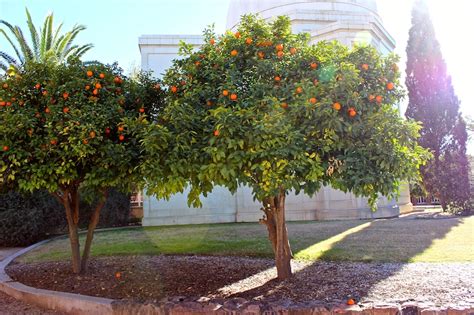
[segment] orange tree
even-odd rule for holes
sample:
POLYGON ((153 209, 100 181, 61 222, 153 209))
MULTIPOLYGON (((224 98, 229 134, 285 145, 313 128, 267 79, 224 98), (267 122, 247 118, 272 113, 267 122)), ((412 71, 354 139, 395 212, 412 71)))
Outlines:
POLYGON ((285 279, 291 275, 290 262, 292 255, 285 223, 285 195, 292 190, 312 195, 324 184, 360 196, 368 196, 370 205, 375 209, 378 194, 395 197, 401 181, 417 177, 419 165, 425 160, 426 152, 416 144, 419 125, 402 120, 393 105, 399 101, 402 95, 398 82, 397 60, 395 56, 383 57, 371 47, 358 47, 350 50, 336 43, 321 42, 314 46, 308 45, 308 37, 304 34, 292 35, 288 18, 280 17, 270 24, 251 16, 244 16, 235 33, 228 32, 219 38, 210 30, 205 31, 205 45, 193 53, 189 46, 183 45, 181 51, 186 57, 175 62, 164 77, 167 93, 163 123, 151 125, 143 144, 148 153, 148 160, 143 164, 150 186, 149 191, 165 197, 190 185, 189 204, 200 205, 199 195, 209 193, 216 184, 226 186, 234 193, 240 184, 251 187, 255 199, 261 202, 264 215, 260 221, 266 225, 275 256, 278 278, 285 279), (165 128, 169 133, 165 146, 162 141, 165 128))
POLYGON ((47 190, 64 205, 67 218, 72 254, 72 266, 75 274, 86 270, 94 231, 99 219, 100 211, 107 197, 107 190, 112 186, 129 192, 141 179, 136 169, 142 158, 137 137, 128 126, 133 120, 144 120, 146 114, 157 115, 160 108, 161 90, 155 87, 156 82, 146 75, 140 75, 136 81, 125 77, 116 65, 109 66, 98 64, 86 66, 79 62, 57 65, 31 62, 17 73, 11 73, 0 78, 0 186, 22 191, 47 190), (78 236, 79 204, 81 192, 98 202, 91 217, 81 260, 78 236))

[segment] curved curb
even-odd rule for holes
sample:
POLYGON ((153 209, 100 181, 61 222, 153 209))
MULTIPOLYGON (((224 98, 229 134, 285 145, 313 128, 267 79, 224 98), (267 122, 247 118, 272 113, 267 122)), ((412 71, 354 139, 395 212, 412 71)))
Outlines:
POLYGON ((71 314, 79 314, 104 315, 113 314, 112 303, 114 300, 105 298, 101 298, 77 294, 54 291, 34 288, 13 280, 6 274, 5 269, 14 259, 50 241, 51 240, 45 240, 28 247, 14 254, 9 256, 0 262, 0 290, 9 295, 19 300, 48 309, 56 310, 71 314))
POLYGON ((341 301, 330 304, 313 301, 306 303, 293 303, 289 301, 282 301, 274 303, 253 301, 237 298, 212 300, 203 297, 197 300, 192 298, 180 297, 165 298, 157 303, 141 303, 88 296, 84 295, 33 288, 12 280, 5 272, 5 268, 16 258, 50 241, 50 239, 32 245, 9 256, 0 262, 0 290, 9 295, 21 301, 39 306, 43 308, 55 310, 70 314, 104 315, 159 314, 224 314, 247 315, 274 314, 321 315, 340 314, 350 314, 393 315, 398 314, 455 315, 474 314, 474 303, 467 302, 463 305, 451 305, 443 308, 437 307, 433 304, 421 303, 385 304, 363 303, 350 306, 341 301))

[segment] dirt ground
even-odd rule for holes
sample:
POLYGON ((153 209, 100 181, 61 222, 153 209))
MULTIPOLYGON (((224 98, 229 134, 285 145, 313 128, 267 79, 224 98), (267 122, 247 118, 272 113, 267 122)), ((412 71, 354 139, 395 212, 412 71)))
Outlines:
POLYGON ((379 302, 404 302, 408 301, 429 302, 442 306, 454 303, 474 303, 474 263, 376 263, 330 262, 319 261, 314 263, 293 261, 294 278, 283 282, 274 281, 276 274, 273 260, 237 257, 179 256, 161 256, 124 256, 92 259, 88 273, 80 276, 72 274, 69 262, 55 262, 24 264, 14 263, 7 268, 7 272, 13 279, 34 287, 125 300, 156 302, 162 298, 179 296, 217 298, 240 297, 250 300, 275 301, 290 300, 296 302, 315 300, 330 302, 344 300, 350 297, 362 302, 366 301, 379 302))

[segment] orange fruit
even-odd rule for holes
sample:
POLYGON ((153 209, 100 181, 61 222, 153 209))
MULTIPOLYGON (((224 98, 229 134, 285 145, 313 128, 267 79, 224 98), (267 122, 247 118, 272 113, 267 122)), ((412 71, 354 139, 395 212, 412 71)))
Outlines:
POLYGON ((333 104, 333 108, 338 111, 341 109, 341 104, 337 102, 336 102, 334 103, 333 104))
POLYGON ((375 100, 375 96, 371 94, 368 96, 369 101, 372 102, 375 100))
POLYGON ((121 273, 120 272, 116 272, 115 274, 115 278, 118 279, 122 278, 121 277, 121 273))
POLYGON ((65 113, 65 114, 69 112, 69 108, 68 107, 64 107, 63 109, 63 113, 65 113))
POLYGON ((48 93, 45 89, 42 93, 43 96, 47 96, 48 93))
POLYGON ((284 103, 280 103, 282 104, 280 105, 283 109, 287 109, 288 108, 288 104, 286 102, 282 102, 284 103))
POLYGON ((394 86, 394 83, 390 82, 386 85, 387 90, 393 90, 394 86))
POLYGON ((354 305, 355 303, 354 299, 351 298, 347 300, 347 305, 354 305))
POLYGON ((56 145, 57 144, 57 140, 55 139, 51 139, 50 142, 51 145, 56 145))
POLYGON ((6 104, 6 102, 5 101, 1 101, 0 104, 0 106, 5 106, 6 104))
POLYGON ((253 41, 252 38, 246 38, 245 43, 248 45, 252 44, 253 41))
POLYGON ((69 96, 69 93, 65 92, 64 91, 63 96, 64 100, 67 100, 69 96))
POLYGON ((87 139, 83 139, 82 142, 85 146, 86 145, 88 144, 88 140, 87 139))
POLYGON ((368 64, 365 64, 365 63, 361 65, 362 70, 363 70, 367 71, 369 68, 368 64))
POLYGON ((119 126, 118 129, 119 132, 123 132, 124 131, 124 127, 123 126, 119 126))
POLYGON ((97 95, 99 93, 98 89, 94 89, 93 92, 94 95, 97 95))
POLYGON ((96 90, 97 89, 103 88, 102 87, 100 83, 96 83, 95 86, 96 90))
POLYGON ((357 115, 355 114, 357 114, 355 109, 352 107, 348 109, 348 113, 350 117, 353 117, 357 115))
POLYGON ((318 100, 314 97, 313 97, 309 99, 309 101, 311 104, 315 104, 317 101, 318 100))
POLYGON ((92 77, 93 76, 93 72, 89 70, 86 72, 86 73, 88 77, 92 77))
POLYGON ((207 100, 206 104, 209 106, 212 106, 213 105, 212 101, 208 100, 207 100))
POLYGON ((90 89, 90 85, 86 85, 85 88, 85 90, 89 90, 90 89))
POLYGON ((241 36, 240 32, 237 31, 234 35, 236 38, 240 38, 241 36))
POLYGON ((46 112, 44 113, 50 113, 50 111, 49 107, 46 107, 44 111, 46 112))
POLYGON ((96 137, 96 135, 95 131, 91 131, 89 134, 90 138, 92 138, 92 139, 96 137))
POLYGON ((196 67, 200 66, 200 61, 196 61, 195 64, 196 67))
POLYGON ((211 38, 209 42, 212 46, 213 45, 215 44, 215 39, 213 38, 211 38))
POLYGON ((277 53, 277 57, 280 58, 282 58, 284 54, 284 52, 282 51, 278 51, 277 53))
POLYGON ((234 49, 234 50, 231 51, 231 56, 235 57, 236 56, 238 55, 238 51, 234 49))
POLYGON ((215 135, 213 136, 217 136, 215 137, 219 136, 220 132, 219 130, 214 130, 213 134, 215 135))
POLYGON ((145 110, 142 106, 139 110, 140 113, 144 113, 145 111, 145 110))
POLYGON ((177 87, 175 86, 171 86, 171 91, 172 93, 176 93, 177 91, 177 87))
POLYGON ((11 106, 13 104, 10 102, 6 102, 6 106, 11 106))
POLYGON ((114 78, 114 83, 118 84, 122 83, 122 79, 118 76, 117 76, 115 77, 114 78))
POLYGON ((263 59, 265 55, 264 52, 260 51, 257 53, 257 54, 260 59, 263 59))
POLYGON ((38 82, 35 86, 35 89, 40 89, 41 86, 38 82))
POLYGON ((284 47, 283 48, 283 44, 279 44, 275 46, 275 47, 277 51, 282 51, 284 47))
POLYGON ((276 82, 280 82, 281 80, 280 76, 275 76, 274 79, 276 82))
POLYGON ((228 96, 229 92, 227 90, 223 90, 222 95, 224 96, 228 96))
POLYGON ((313 70, 317 68, 318 66, 318 64, 314 62, 313 61, 310 65, 311 69, 313 69, 313 70))
POLYGON ((5 145, 4 145, 2 149, 4 152, 8 151, 9 150, 9 146, 5 145))
POLYGON ((4 83, 3 86, 4 89, 8 89, 8 84, 6 83, 4 83))
POLYGON ((379 95, 377 95, 376 98, 375 97, 377 103, 381 103, 383 99, 383 97, 379 95))
POLYGON ((124 135, 120 135, 119 138, 120 141, 123 141, 125 139, 124 135))
POLYGON ((290 47, 290 54, 294 55, 294 53, 295 55, 297 51, 296 48, 292 47, 291 49, 290 47))
POLYGON ((99 76, 100 79, 104 79, 105 78, 105 74, 104 73, 100 73, 99 76))
POLYGON ((237 94, 233 93, 230 95, 230 99, 234 101, 237 100, 237 94))
POLYGON ((297 87, 296 89, 296 93, 299 94, 303 92, 303 89, 301 87, 297 87))

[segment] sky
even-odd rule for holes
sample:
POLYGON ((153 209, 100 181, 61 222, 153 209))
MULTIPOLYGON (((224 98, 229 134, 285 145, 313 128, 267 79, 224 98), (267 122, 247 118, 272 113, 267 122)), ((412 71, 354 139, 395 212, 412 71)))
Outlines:
MULTIPOLYGON (((85 60, 99 60, 106 63, 117 61, 124 70, 129 71, 140 66, 140 54, 138 46, 138 36, 146 34, 200 34, 205 27, 214 23, 217 34, 225 31, 229 0, 93 0, 0 0, 0 18, 27 30, 25 8, 28 8, 36 25, 40 24, 49 12, 54 12, 56 23, 64 22, 63 30, 69 30, 75 24, 83 24, 88 28, 79 35, 75 43, 92 43, 95 47, 84 56, 85 60)), ((442 52, 457 95, 461 102, 461 110, 464 115, 474 117, 474 96, 472 75, 474 75, 474 63, 472 59, 474 44, 472 33, 474 26, 473 16, 474 0, 426 0, 442 52)), ((377 0, 378 10, 385 27, 395 40, 397 44, 395 51, 401 58, 400 68, 403 74, 406 58, 405 50, 411 21, 411 12, 412 0, 377 0)), ((0 36, 0 51, 6 50, 7 42, 0 36)), ((474 154, 474 143, 470 143, 469 153, 474 154)), ((406 102, 401 107, 404 113, 406 102)))

